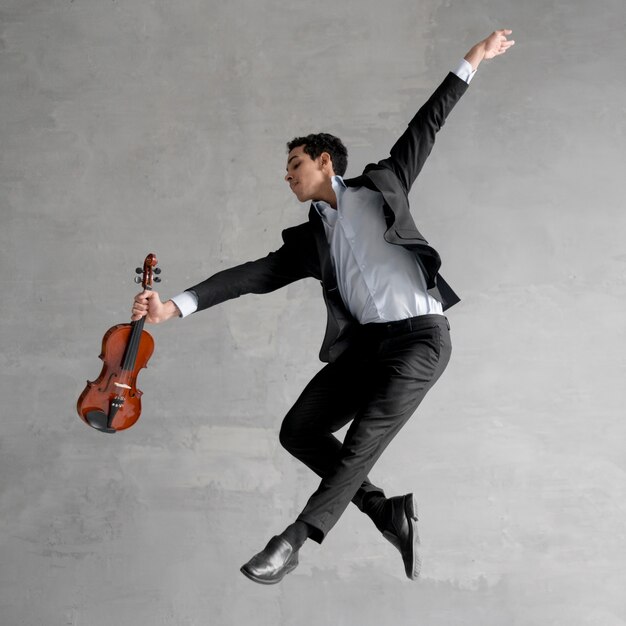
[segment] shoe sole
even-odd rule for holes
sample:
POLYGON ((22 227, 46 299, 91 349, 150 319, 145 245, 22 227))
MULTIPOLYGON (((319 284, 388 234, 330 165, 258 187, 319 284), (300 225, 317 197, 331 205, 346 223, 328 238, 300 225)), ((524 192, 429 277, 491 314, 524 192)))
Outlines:
POLYGON ((421 560, 417 548, 420 542, 417 527, 417 523, 418 519, 416 502, 413 494, 409 494, 403 498, 403 509, 406 521, 409 527, 409 534, 408 549, 403 549, 398 540, 398 536, 385 530, 382 535, 399 550, 401 554, 405 568, 405 572, 407 577, 412 580, 416 580, 419 576, 421 569, 421 560))
POLYGON ((405 566, 405 571, 408 578, 414 580, 418 578, 421 570, 421 562, 416 545, 420 544, 417 528, 418 515, 417 514, 417 506, 414 495, 410 493, 410 496, 405 497, 404 504, 404 510, 409 526, 410 546, 411 544, 410 554, 405 558, 403 553, 403 558, 405 566))

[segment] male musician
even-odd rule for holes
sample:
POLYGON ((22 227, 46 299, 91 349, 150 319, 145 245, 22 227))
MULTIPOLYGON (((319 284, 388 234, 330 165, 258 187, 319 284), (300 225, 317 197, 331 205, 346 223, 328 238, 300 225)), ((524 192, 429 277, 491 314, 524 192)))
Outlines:
POLYGON ((507 38, 511 30, 498 30, 471 48, 455 71, 451 72, 410 122, 408 128, 391 149, 389 157, 367 167, 358 178, 343 179, 348 153, 339 139, 324 132, 297 138, 288 144, 286 181, 300 202, 311 202, 308 222, 282 231, 283 247, 265 257, 222 271, 163 304, 156 292, 142 292, 135 299, 131 317, 154 323, 185 316, 246 293, 267 293, 307 276, 321 280, 329 319, 319 358, 328 363, 310 382, 283 421, 280 436, 282 445, 321 477, 321 482, 296 520, 240 569, 247 577, 261 584, 275 584, 296 567, 300 548, 309 537, 320 544, 351 501, 372 520, 378 529, 401 553, 406 575, 413 580, 419 575, 417 511, 413 494, 387 498, 381 489, 370 482, 367 474, 446 368, 451 349, 448 321, 442 312, 460 300, 438 273, 442 260, 417 229, 409 211, 407 195, 434 144, 436 134, 467 87, 481 61, 503 54, 515 43, 507 38), (343 443, 332 434, 350 422, 343 443))

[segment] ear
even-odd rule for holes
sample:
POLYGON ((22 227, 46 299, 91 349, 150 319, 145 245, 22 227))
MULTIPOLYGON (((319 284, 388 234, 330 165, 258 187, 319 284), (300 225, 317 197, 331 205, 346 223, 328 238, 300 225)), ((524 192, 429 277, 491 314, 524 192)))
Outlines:
POLYGON ((322 170, 329 174, 330 176, 334 176, 334 172, 331 155, 327 152, 322 152, 320 155, 319 160, 322 170))

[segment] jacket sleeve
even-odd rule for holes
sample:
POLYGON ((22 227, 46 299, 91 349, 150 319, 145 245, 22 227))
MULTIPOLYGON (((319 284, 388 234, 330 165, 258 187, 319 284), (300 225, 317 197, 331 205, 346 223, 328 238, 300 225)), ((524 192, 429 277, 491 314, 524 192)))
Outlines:
POLYGON ((188 290, 194 292, 198 299, 198 311, 202 310, 248 293, 260 294, 272 292, 297 280, 310 276, 309 270, 303 263, 296 247, 290 240, 276 251, 270 252, 267 256, 254 261, 250 261, 216 273, 188 290))
POLYGON ((420 172, 435 143, 435 136, 444 124, 447 117, 458 101, 468 88, 468 84, 453 73, 450 72, 424 105, 419 110, 410 122, 406 130, 391 149, 389 158, 385 159, 374 165, 367 167, 385 167, 393 170, 407 193, 420 172))

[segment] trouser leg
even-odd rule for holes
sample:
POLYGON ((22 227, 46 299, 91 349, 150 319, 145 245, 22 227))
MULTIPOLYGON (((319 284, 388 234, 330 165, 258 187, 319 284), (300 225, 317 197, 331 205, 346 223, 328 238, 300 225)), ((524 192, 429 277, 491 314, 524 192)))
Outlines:
MULTIPOLYGON (((342 359, 335 363, 327 365, 311 380, 284 419, 280 433, 280 441, 283 447, 317 474, 323 478, 333 471, 339 459, 342 443, 332 434, 354 419, 363 401, 364 374, 361 370, 363 362, 356 354, 342 359)), ((364 476, 351 499, 362 511, 364 495, 369 492, 384 492, 364 476)))
POLYGON ((357 410, 339 452, 334 451, 334 464, 331 469, 326 468, 321 483, 298 518, 313 528, 313 540, 321 542, 343 512, 388 444, 411 416, 427 392, 443 372, 449 360, 451 349, 448 328, 444 317, 437 316, 442 320, 430 327, 380 341, 373 346, 363 366, 372 374, 368 376, 369 386, 362 389, 368 399, 357 410))

